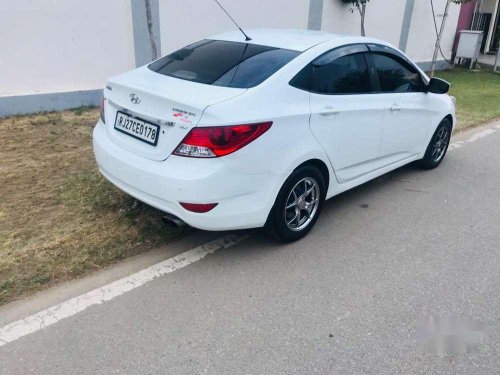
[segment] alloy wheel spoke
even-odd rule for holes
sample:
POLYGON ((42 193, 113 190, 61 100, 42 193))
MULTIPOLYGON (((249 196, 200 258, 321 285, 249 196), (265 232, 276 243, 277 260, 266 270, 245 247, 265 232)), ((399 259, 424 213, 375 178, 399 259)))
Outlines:
POLYGON ((305 197, 306 197, 310 195, 314 190, 316 187, 314 184, 310 189, 306 190, 305 195, 304 193, 305 197))
POLYGON ((295 215, 291 220, 287 221, 287 225, 291 225, 296 219, 298 216, 298 212, 295 212, 295 215))

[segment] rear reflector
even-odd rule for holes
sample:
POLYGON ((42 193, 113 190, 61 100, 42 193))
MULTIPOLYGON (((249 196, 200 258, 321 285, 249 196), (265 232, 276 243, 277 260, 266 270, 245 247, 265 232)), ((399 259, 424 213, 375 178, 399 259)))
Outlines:
POLYGON ((105 123, 105 103, 104 94, 102 94, 100 101, 100 117, 103 123, 105 123))
POLYGON ((265 123, 211 127, 198 127, 192 129, 178 146, 174 152, 175 155, 188 157, 207 158, 224 156, 232 153, 247 145, 265 133, 271 126, 273 122, 263 122, 265 123))
POLYGON ((182 207, 187 210, 192 212, 199 213, 204 213, 208 212, 214 208, 219 204, 217 203, 199 204, 189 203, 179 202, 182 207))

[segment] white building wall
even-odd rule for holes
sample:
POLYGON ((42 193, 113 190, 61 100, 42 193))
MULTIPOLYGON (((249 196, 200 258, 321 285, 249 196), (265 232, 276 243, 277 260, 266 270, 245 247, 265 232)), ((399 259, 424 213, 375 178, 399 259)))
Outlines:
POLYGON ((134 54, 130 0, 0 0, 0 38, 1 42, 0 59, 0 97, 5 96, 83 90, 102 88, 106 79, 110 76, 133 68, 135 63, 134 54))
MULTIPOLYGON (((213 34, 234 29, 234 26, 214 1, 186 0, 160 0, 160 8, 162 55, 213 34)), ((307 28, 309 5, 309 0, 257 0, 253 1, 233 0, 224 2, 225 7, 244 28, 268 27, 277 28, 307 28)), ((402 0, 377 0, 368 4, 365 25, 367 35, 388 41, 397 47, 399 45, 406 1, 402 0)), ((406 52, 417 62, 428 62, 432 60, 435 42, 435 36, 430 1, 416 0, 409 35, 406 52)), ((323 0, 322 31, 360 35, 360 18, 357 10, 350 12, 350 6, 344 4, 339 0, 323 0)), ((442 45, 443 50, 449 59, 457 25, 460 6, 453 4, 450 9, 442 45)), ((446 0, 433 0, 438 18, 438 27, 441 22, 446 0)))
MULTIPOLYGON (((429 1, 416 0, 410 29, 407 50, 407 54, 416 61, 421 62, 427 62, 432 61, 436 39, 436 34, 433 22, 432 10, 429 1)), ((441 48, 447 59, 451 59, 451 53, 456 31, 457 24, 460 10, 460 6, 455 4, 451 4, 445 26, 445 31, 441 43, 441 48)), ((438 31, 441 24, 446 3, 446 0, 434 0, 438 31)), ((438 60, 443 60, 442 56, 438 54, 438 60)))
MULTIPOLYGON (((213 34, 235 29, 234 25, 213 0, 160 0, 160 9, 162 54, 168 53, 213 34)), ((309 0, 235 0, 227 1, 221 1, 226 9, 240 25, 243 29, 256 28, 293 28, 306 29, 308 20, 309 0)))
MULTIPOLYGON (((146 62, 150 56, 144 57, 150 39, 138 9, 144 6, 144 0, 0 0, 0 115, 46 110, 51 110, 98 103, 101 89, 108 77, 134 68, 136 61, 146 62)), ((223 4, 244 29, 259 28, 294 28, 305 29, 310 25, 317 28, 320 19, 324 31, 360 35, 359 14, 337 0, 222 0, 223 4), (311 8, 313 17, 309 14, 311 8)), ((160 36, 162 55, 213 34, 236 28, 213 0, 152 0, 154 7, 154 28, 160 36)), ((409 56, 418 62, 430 63, 434 50, 435 34, 429 0, 374 0, 367 5, 366 26, 367 35, 389 41, 399 47, 407 5, 415 2, 406 48, 409 56)), ((453 4, 451 8, 442 44, 446 56, 450 57, 460 6, 453 4)), ((437 14, 442 16, 446 0, 434 0, 437 14)))
MULTIPOLYGON (((388 41, 397 47, 399 44, 406 1, 384 0, 370 2, 367 7, 365 26, 366 35, 388 41)), ((436 38, 430 1, 416 0, 414 6, 406 52, 414 60, 421 63, 432 61, 436 38)), ((338 0, 325 0, 323 16, 323 30, 331 32, 350 33, 360 35, 360 17, 358 12, 349 12, 350 7, 343 4, 338 0)), ((459 5, 452 4, 449 9, 449 14, 441 47, 447 58, 450 57, 460 9, 459 5)), ((446 0, 433 0, 437 17, 438 27, 440 26, 444 9, 446 4, 446 0)), ((437 59, 442 60, 441 55, 437 59)))
MULTIPOLYGON (((377 0, 368 4, 366 8, 365 31, 367 36, 380 38, 398 47, 406 1, 402 0, 377 0)), ((360 16, 358 11, 351 12, 352 7, 344 4, 339 0, 324 0, 323 16, 322 21, 322 30, 330 32, 360 35, 360 16)))

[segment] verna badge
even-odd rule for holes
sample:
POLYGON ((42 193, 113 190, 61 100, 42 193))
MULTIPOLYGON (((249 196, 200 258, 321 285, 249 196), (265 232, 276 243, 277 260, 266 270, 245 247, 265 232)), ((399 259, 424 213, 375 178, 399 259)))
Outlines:
POLYGON ((134 104, 139 104, 141 101, 140 96, 139 98, 136 94, 132 93, 131 95, 130 93, 130 101, 134 104))

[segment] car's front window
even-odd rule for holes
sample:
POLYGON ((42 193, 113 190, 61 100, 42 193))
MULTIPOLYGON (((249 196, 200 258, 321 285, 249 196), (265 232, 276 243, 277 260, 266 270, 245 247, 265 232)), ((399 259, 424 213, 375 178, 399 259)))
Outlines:
POLYGON ((299 52, 290 50, 245 43, 214 40, 202 40, 177 51, 150 64, 149 68, 158 73, 185 80, 201 83, 226 87, 245 88, 253 87, 261 83, 297 56, 299 52))
POLYGON ((404 66, 393 58, 387 55, 375 53, 372 54, 374 66, 377 73, 380 84, 380 92, 391 93, 418 92, 423 91, 423 86, 422 81, 418 72, 409 68, 404 66))

